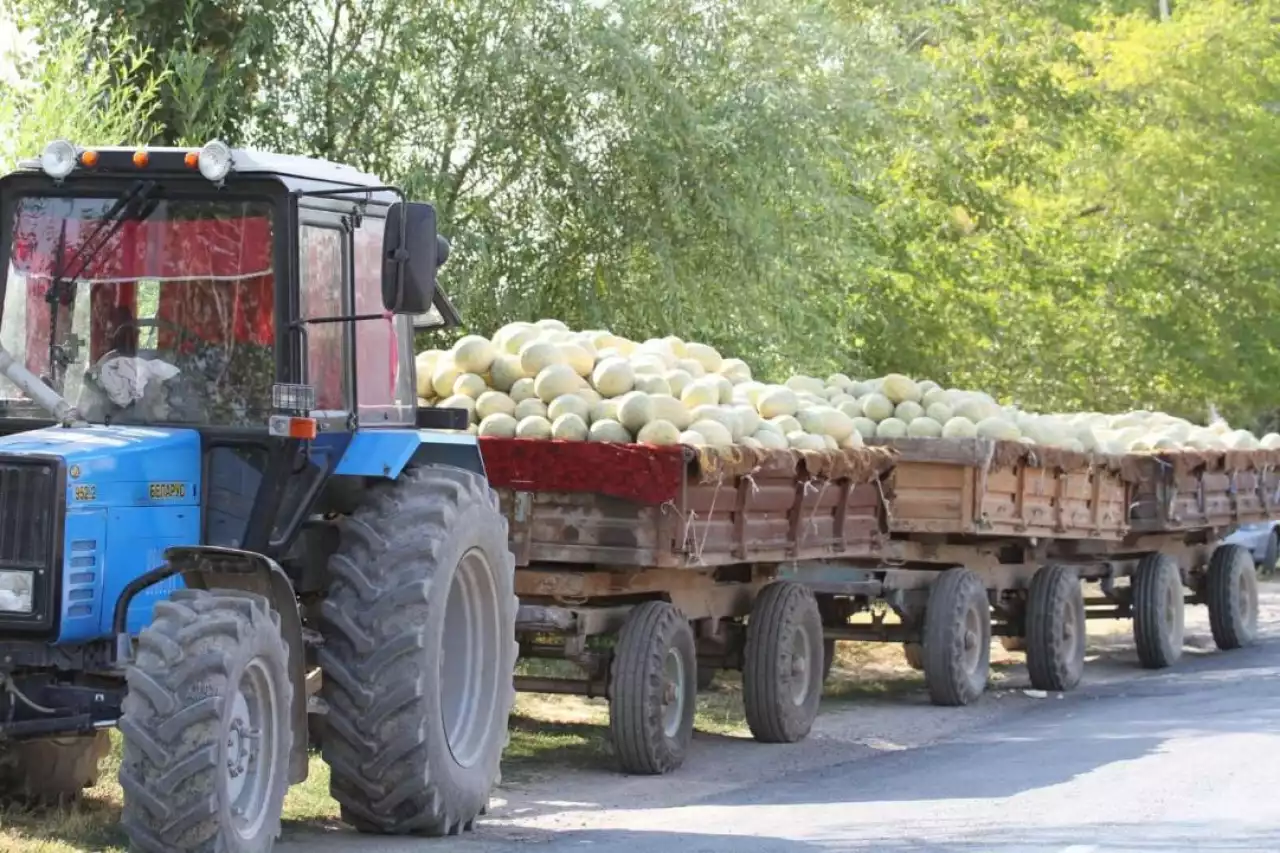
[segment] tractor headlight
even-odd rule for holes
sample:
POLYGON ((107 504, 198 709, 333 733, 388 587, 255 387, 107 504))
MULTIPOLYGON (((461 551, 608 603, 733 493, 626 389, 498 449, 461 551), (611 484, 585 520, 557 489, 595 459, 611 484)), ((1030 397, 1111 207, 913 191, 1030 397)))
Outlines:
POLYGON ((40 161, 42 168, 48 176, 56 180, 60 180, 66 177, 75 169, 77 160, 77 151, 71 143, 65 140, 55 140, 47 145, 42 153, 40 161))
POLYGON ((224 143, 215 140, 208 143, 200 150, 197 161, 199 170, 205 178, 215 183, 221 182, 231 170, 233 164, 231 151, 224 143))
POLYGON ((0 570, 0 612, 29 614, 33 612, 33 573, 29 571, 0 570))

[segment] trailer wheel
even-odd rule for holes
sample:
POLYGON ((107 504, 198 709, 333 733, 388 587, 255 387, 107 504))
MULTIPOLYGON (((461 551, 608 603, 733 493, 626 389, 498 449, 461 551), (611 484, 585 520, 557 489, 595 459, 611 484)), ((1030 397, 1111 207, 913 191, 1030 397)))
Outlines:
POLYGON ((125 798, 120 821, 134 848, 152 853, 218 850, 233 853, 268 853, 280 831, 280 816, 288 782, 289 753, 293 742, 288 649, 280 631, 279 618, 265 597, 241 591, 176 590, 168 601, 156 603, 153 623, 139 635, 137 661, 125 671, 128 685, 120 726, 124 742, 120 778, 125 798))
POLYGON ((1062 565, 1048 565, 1040 568, 1031 579, 1026 614, 1026 660, 1032 686, 1040 690, 1061 692, 1073 689, 1079 682, 1083 673, 1086 643, 1086 625, 1084 600, 1077 572, 1073 567, 1062 565))
POLYGON ((903 643, 903 651, 905 660, 908 666, 917 671, 922 671, 925 669, 923 644, 914 642, 903 643))
POLYGON ((425 466, 406 471, 398 480, 373 486, 359 509, 343 524, 339 549, 330 557, 331 588, 321 610, 324 643, 318 657, 322 672, 321 696, 329 706, 321 751, 331 770, 330 789, 344 820, 362 833, 450 835, 469 829, 488 801, 508 738, 508 720, 514 697, 515 628, 514 559, 508 547, 507 526, 494 494, 482 476, 449 466, 425 466))
POLYGON ((1206 582, 1206 594, 1212 634, 1218 649, 1230 650, 1252 645, 1257 633, 1259 599, 1257 573, 1249 551, 1242 546, 1229 544, 1217 547, 1211 557, 1206 582))
POLYGON ((696 702, 697 666, 694 636, 689 623, 676 607, 664 601, 647 601, 636 606, 629 613, 619 633, 610 672, 610 730, 615 751, 624 772, 647 775, 658 775, 673 771, 683 763, 692 737, 696 702))
POLYGON ((1134 572, 1131 583, 1134 640, 1141 665, 1149 669, 1166 668, 1176 663, 1182 653, 1185 619, 1184 592, 1178 564, 1172 557, 1156 552, 1144 555, 1134 572))
POLYGON ((0 793, 9 798, 37 803, 66 803, 77 799, 83 790, 95 786, 98 782, 100 761, 110 752, 110 738, 107 732, 102 731, 92 735, 51 738, 13 742, 0 749, 0 793))
POLYGON ((984 585, 975 573, 962 566, 940 573, 931 586, 926 607, 923 648, 925 678, 931 699, 936 705, 951 706, 966 705, 980 696, 985 689, 989 671, 991 632, 990 606, 984 585))
POLYGON ((821 674, 825 663, 823 628, 816 600, 808 587, 790 581, 776 581, 765 586, 756 598, 748 624, 743 674, 744 709, 749 728, 757 741, 768 743, 794 743, 807 736, 816 717, 822 692, 821 674))

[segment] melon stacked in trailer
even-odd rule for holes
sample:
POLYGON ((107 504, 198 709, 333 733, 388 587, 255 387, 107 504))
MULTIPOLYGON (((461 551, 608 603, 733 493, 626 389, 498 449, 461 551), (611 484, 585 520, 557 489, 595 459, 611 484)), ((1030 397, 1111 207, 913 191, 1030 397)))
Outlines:
POLYGON ((859 381, 838 373, 825 379, 795 374, 779 385, 757 381, 744 360, 724 357, 713 347, 672 336, 636 342, 606 331, 573 331, 557 319, 507 324, 490 338, 465 335, 449 351, 429 350, 417 356, 418 391, 422 404, 468 410, 472 431, 481 436, 698 446, 743 446, 755 449, 837 450, 862 446, 864 440, 916 438, 982 438, 1111 455, 1170 450, 1247 450, 1280 448, 1280 433, 1259 438, 1220 419, 1205 427, 1159 412, 1136 411, 1123 414, 1030 412, 1000 404, 986 392, 943 388, 931 380, 917 381, 899 374, 859 381))

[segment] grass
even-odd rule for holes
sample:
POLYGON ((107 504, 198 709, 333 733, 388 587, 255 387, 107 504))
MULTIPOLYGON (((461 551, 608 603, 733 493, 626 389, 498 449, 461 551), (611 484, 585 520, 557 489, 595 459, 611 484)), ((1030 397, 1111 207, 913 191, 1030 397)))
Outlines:
MULTIPOLYGON (((608 735, 608 709, 605 700, 541 694, 519 694, 510 725, 511 738, 503 762, 503 786, 524 786, 571 768, 610 769, 615 767, 608 735)), ((12 806, 0 810, 0 849, 8 853, 126 853, 126 842, 119 825, 122 792, 116 778, 120 760, 120 738, 113 732, 113 750, 103 764, 100 785, 87 791, 79 804, 62 808, 33 810, 12 806)), ((824 696, 824 706, 830 708, 854 701, 889 697, 923 687, 923 675, 907 667, 899 645, 845 642, 837 644, 837 655, 824 696)), ((318 754, 311 755, 309 780, 290 789, 285 805, 285 833, 302 828, 334 828, 340 825, 337 804, 329 797, 329 770, 318 754)), ((737 673, 721 672, 710 689, 699 694, 695 722, 697 732, 722 737, 749 738, 742 707, 741 680, 737 673)), ((1090 620, 1089 635, 1103 637, 1130 631, 1130 621, 1090 620)), ((997 645, 993 650, 992 684, 1004 680, 1006 667, 1021 657, 1002 653, 997 645)), ((561 662, 521 662, 521 672, 554 675, 561 662)))

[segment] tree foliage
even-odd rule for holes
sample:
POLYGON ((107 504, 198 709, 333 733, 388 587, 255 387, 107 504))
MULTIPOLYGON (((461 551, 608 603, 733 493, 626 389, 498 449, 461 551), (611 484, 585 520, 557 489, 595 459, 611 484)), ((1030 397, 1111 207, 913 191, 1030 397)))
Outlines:
MULTIPOLYGON (((1280 192, 1280 0, 1183 0, 1161 21, 1154 2, 855 0, 729 0, 725 2, 444 0, 184 0, 181 10, 155 0, 125 2, 10 0, 56 57, 75 40, 75 21, 89 21, 97 34, 78 48, 112 74, 81 81, 120 105, 145 92, 143 121, 98 125, 91 109, 76 130, 195 142, 212 137, 350 162, 436 202, 456 250, 444 278, 472 327, 487 331, 510 319, 549 316, 642 337, 672 333, 710 341, 776 378, 789 371, 904 372, 991 391, 1033 407, 1123 409, 1145 405, 1199 417, 1211 403, 1238 419, 1275 408, 1280 192), (143 59, 124 64, 111 50, 127 32, 143 59)), ((31 127, 61 128, 68 110, 53 107, 31 127)))

